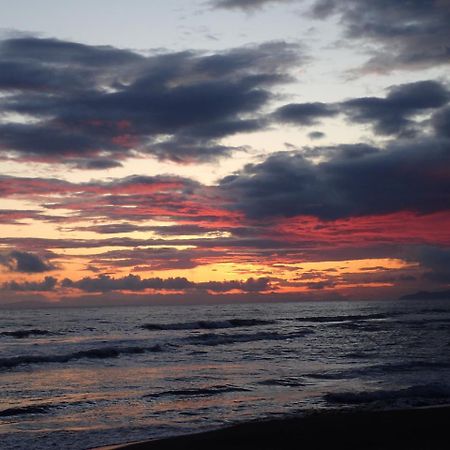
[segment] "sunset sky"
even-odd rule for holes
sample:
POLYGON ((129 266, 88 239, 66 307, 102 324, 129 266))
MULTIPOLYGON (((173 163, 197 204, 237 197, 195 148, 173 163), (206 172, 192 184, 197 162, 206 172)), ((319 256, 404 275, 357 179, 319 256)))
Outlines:
POLYGON ((149 0, 0 1, 0 304, 47 301, 81 305, 190 302, 370 299, 394 299, 421 291, 438 292, 450 289, 450 0, 149 0))

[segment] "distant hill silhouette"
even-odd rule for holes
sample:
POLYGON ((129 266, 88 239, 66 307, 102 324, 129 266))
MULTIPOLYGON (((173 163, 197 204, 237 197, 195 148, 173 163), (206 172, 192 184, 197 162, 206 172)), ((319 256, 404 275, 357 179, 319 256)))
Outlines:
POLYGON ((442 291, 419 291, 415 293, 406 295, 400 297, 401 300, 415 300, 428 299, 433 300, 446 299, 450 299, 450 290, 446 290, 442 291))

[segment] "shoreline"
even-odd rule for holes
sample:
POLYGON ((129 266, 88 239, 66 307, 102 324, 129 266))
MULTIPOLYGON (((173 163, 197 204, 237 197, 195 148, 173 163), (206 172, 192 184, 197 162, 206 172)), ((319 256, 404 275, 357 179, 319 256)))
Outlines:
POLYGON ((447 449, 450 444, 450 433, 446 430, 450 423, 450 404, 434 406, 418 407, 411 409, 379 410, 373 411, 352 409, 343 411, 329 410, 307 413, 303 416, 247 422, 210 431, 159 439, 98 447, 92 450, 202 450, 204 449, 226 450, 281 450, 295 447, 307 449, 362 449, 380 450, 391 449, 428 450, 447 449))

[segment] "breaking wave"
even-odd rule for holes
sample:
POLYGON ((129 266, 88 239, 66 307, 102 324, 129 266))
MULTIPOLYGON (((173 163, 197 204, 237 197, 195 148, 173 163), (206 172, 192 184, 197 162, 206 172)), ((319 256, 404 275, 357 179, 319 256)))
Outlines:
POLYGON ((297 332, 287 334, 275 332, 242 333, 228 334, 206 333, 186 338, 187 341, 192 344, 199 344, 209 346, 225 345, 229 344, 271 340, 287 340, 302 337, 315 332, 309 329, 305 329, 297 332))
POLYGON ((361 321, 382 319, 386 319, 392 317, 397 316, 402 313, 392 313, 388 314, 382 313, 376 313, 378 314, 355 315, 344 315, 328 316, 306 317, 300 317, 295 320, 302 322, 322 323, 345 322, 350 322, 361 321))
POLYGON ((53 334, 53 333, 47 330, 37 329, 19 329, 17 330, 0 332, 0 336, 19 338, 27 338, 31 336, 40 336, 49 335, 53 334))
POLYGON ((163 391, 158 393, 150 394, 145 395, 144 398, 156 398, 169 396, 182 397, 188 397, 209 396, 216 395, 233 392, 248 392, 251 390, 246 388, 236 386, 228 385, 220 385, 216 386, 212 386, 204 388, 200 388, 184 389, 163 391))
POLYGON ((97 348, 64 354, 42 355, 24 355, 4 358, 0 358, 0 369, 8 369, 27 364, 52 363, 65 363, 76 360, 85 359, 99 359, 116 358, 123 354, 140 354, 148 352, 160 352, 164 350, 161 345, 156 345, 149 347, 141 347, 137 346, 125 347, 105 347, 97 348))
POLYGON ((29 414, 40 414, 47 413, 52 407, 52 405, 46 404, 42 404, 40 405, 32 405, 17 407, 8 408, 0 411, 0 417, 10 417, 29 414))
POLYGON ((363 321, 359 321, 353 322, 349 321, 347 322, 342 322, 334 323, 333 326, 339 328, 346 330, 358 331, 367 332, 378 332, 387 328, 385 324, 381 324, 377 322, 363 321))
POLYGON ((377 402, 384 402, 393 403, 399 400, 407 400, 411 402, 418 402, 426 400, 438 400, 446 403, 450 398, 450 386, 436 383, 431 384, 417 385, 402 389, 394 390, 383 390, 360 392, 346 392, 328 393, 323 397, 328 403, 337 404, 345 404, 356 405, 377 402))
POLYGON ((262 385, 271 386, 297 387, 305 386, 305 381, 303 378, 295 377, 285 377, 287 378, 273 379, 268 379, 259 381, 258 384, 262 385))
POLYGON ((250 327, 255 326, 270 325, 276 322, 271 320, 247 319, 228 319, 230 320, 210 321, 204 321, 184 322, 163 324, 165 323, 145 324, 140 327, 149 330, 184 330, 207 329, 223 329, 227 328, 250 327))
POLYGON ((317 373, 311 373, 305 374, 306 377, 314 379, 333 380, 348 379, 369 376, 377 376, 381 374, 394 374, 410 372, 415 372, 421 370, 429 370, 450 369, 450 361, 426 361, 420 360, 418 361, 408 361, 396 363, 391 363, 370 365, 346 370, 332 370, 327 372, 317 373))
POLYGON ((1 410, 0 411, 0 416, 5 418, 10 417, 26 415, 45 414, 49 412, 53 409, 58 409, 66 407, 70 407, 80 405, 86 406, 86 404, 95 404, 95 402, 83 400, 84 401, 79 401, 47 403, 43 403, 33 404, 22 406, 16 406, 1 410))

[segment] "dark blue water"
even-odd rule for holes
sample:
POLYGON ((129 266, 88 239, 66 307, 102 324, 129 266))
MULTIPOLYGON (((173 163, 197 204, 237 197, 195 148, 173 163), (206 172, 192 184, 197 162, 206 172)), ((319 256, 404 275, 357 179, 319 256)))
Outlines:
POLYGON ((391 408, 450 403, 450 302, 403 302, 361 302, 153 307, 78 309, 49 309, 18 311, 1 311, 0 330, 0 442, 3 449, 46 449, 51 448, 84 449, 97 446, 209 429, 250 419, 299 414, 307 410, 325 408, 391 408))

